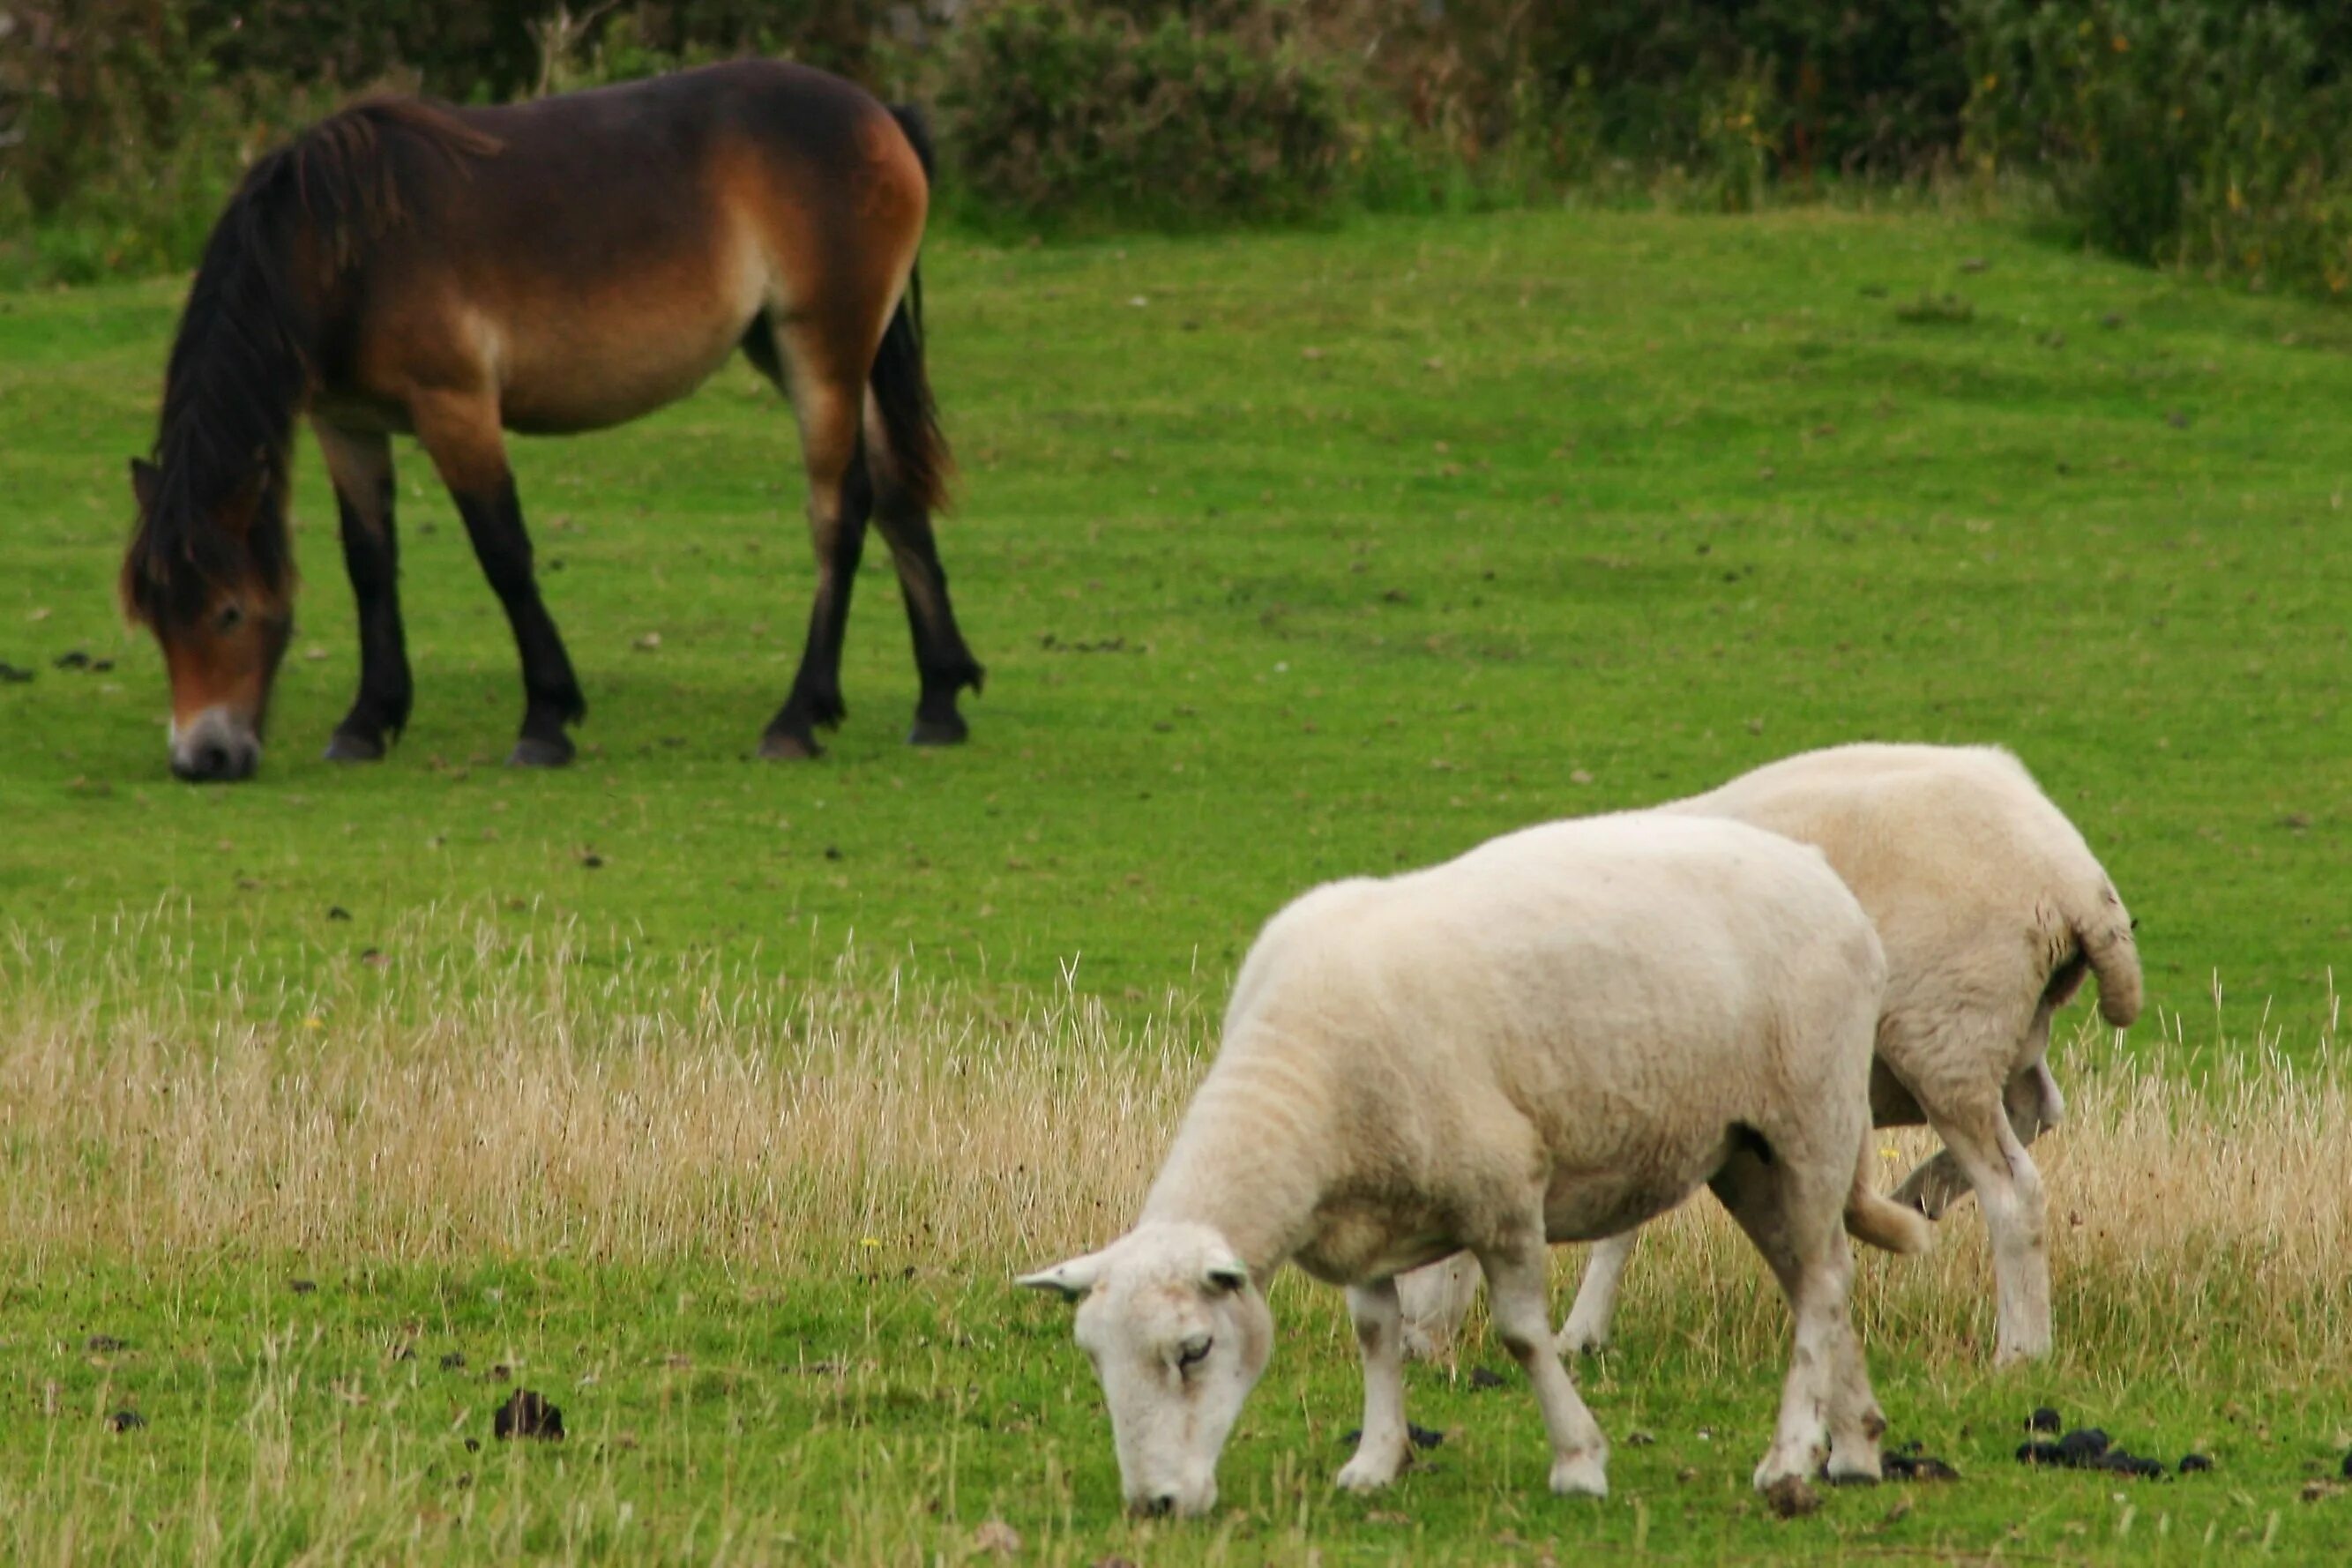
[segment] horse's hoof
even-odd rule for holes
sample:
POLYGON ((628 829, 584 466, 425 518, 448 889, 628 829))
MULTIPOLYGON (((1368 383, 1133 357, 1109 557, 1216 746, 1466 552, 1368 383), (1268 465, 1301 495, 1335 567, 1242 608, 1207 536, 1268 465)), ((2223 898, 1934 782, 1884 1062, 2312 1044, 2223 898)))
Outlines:
POLYGON ((908 736, 908 743, 916 746, 940 746, 960 744, 968 738, 968 724, 959 716, 951 713, 942 720, 918 716, 908 736))
POLYGON ((509 759, 509 766, 532 768, 554 768, 568 764, 573 758, 575 748, 569 739, 561 737, 551 740, 525 737, 518 742, 509 759))
POLYGON ((339 731, 331 736, 324 753, 324 760, 335 763, 368 763, 381 761, 387 752, 382 740, 360 734, 339 731))
POLYGON ((823 749, 811 734, 784 731, 771 731, 763 736, 760 752, 761 759, 774 761, 801 761, 813 760, 823 755, 823 749))

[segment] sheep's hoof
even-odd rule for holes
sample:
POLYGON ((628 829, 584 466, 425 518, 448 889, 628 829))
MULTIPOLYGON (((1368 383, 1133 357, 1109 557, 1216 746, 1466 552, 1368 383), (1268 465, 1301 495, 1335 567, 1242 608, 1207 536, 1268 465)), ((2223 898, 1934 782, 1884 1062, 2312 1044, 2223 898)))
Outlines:
POLYGON ((1810 1486, 1810 1479, 1822 1470, 1829 1457, 1829 1443, 1818 1436, 1809 1443, 1776 1445, 1753 1473, 1752 1483, 1756 1491, 1767 1493, 1791 1481, 1810 1486))
POLYGON ((1400 1458, 1393 1457, 1384 1458, 1360 1452, 1339 1471, 1335 1483, 1339 1489, 1360 1494, 1380 1490, 1393 1482, 1400 1467, 1400 1458))
POLYGON ((1858 1454, 1839 1451, 1834 1446, 1823 1478, 1832 1485, 1878 1485, 1883 1479, 1881 1458, 1874 1445, 1858 1454))
POLYGON ((1608 1491, 1604 1455, 1588 1451, 1557 1458, 1549 1477, 1549 1489, 1555 1495, 1606 1499, 1608 1491))
POLYGON ((1606 1326, 1596 1326, 1580 1322, 1572 1315, 1570 1321, 1560 1330, 1556 1341, 1556 1347, 1559 1354, 1567 1356, 1595 1354, 1607 1350, 1610 1340, 1610 1331, 1606 1326))

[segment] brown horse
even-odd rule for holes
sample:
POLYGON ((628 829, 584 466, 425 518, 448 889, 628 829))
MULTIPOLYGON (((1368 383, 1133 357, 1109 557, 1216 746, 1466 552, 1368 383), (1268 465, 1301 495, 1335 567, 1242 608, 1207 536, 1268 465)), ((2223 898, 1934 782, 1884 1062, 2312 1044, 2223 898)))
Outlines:
POLYGON ((790 398, 799 423, 818 574, 799 674, 761 746, 771 758, 816 755, 815 730, 845 716, 837 673, 850 593, 869 518, 888 543, 908 611, 921 689, 911 742, 961 741, 958 692, 983 678, 955 622, 930 524, 949 465, 924 367, 916 258, 929 205, 930 159, 919 121, 836 78, 798 66, 744 61, 515 106, 467 110, 404 100, 366 103, 336 114, 254 165, 212 232, 172 350, 153 460, 131 464, 140 517, 121 573, 126 610, 157 633, 173 687, 172 767, 184 779, 244 779, 255 769, 272 680, 290 636, 294 575, 285 515, 294 420, 306 414, 332 477, 362 638, 360 692, 326 752, 341 761, 378 760, 409 719, 412 688, 398 600, 390 435, 413 433, 448 487, 520 650, 526 704, 514 763, 562 764, 585 705, 562 642, 540 595, 501 432, 570 433, 614 426, 688 395, 740 347, 790 398))

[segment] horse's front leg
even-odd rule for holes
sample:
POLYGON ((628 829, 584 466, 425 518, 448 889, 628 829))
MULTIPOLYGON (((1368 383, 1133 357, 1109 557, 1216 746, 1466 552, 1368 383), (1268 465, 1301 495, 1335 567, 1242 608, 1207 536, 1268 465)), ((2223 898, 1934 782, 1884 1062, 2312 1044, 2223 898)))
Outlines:
POLYGON ((455 499, 481 566, 508 616, 520 652, 526 696, 525 715, 509 763, 524 766, 558 766, 569 762, 575 752, 565 728, 584 719, 586 707, 562 640, 541 599, 533 571, 532 554, 503 443, 496 403, 489 397, 440 396, 412 406, 417 433, 455 499))
POLYGON ((352 433, 314 419, 313 426, 336 493, 344 559, 356 602, 361 662, 359 689, 352 708, 335 729, 325 753, 329 761, 365 762, 380 760, 404 729, 411 711, 413 689, 398 596, 398 553, 394 515, 394 479, 388 437, 381 433, 352 433))

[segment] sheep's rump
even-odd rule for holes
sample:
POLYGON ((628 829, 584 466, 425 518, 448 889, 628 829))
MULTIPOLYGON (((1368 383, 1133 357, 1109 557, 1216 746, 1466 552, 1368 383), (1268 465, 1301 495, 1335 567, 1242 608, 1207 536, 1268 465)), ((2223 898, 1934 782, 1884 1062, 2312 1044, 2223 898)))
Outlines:
POLYGON ((2012 1026, 2021 1032, 2036 1006, 2063 1005, 2087 968, 2099 980, 2101 1013, 2114 1025, 2127 1026, 2138 1014, 2143 984, 2127 910, 2082 836, 2010 752, 1995 747, 1858 744, 1808 752, 1759 768, 1715 790, 1659 807, 1663 812, 1729 817, 1818 846, 1872 916, 1889 957, 1891 1011, 1903 1009, 1916 985, 1933 984, 1937 994, 1916 998, 1923 1007, 1961 1003, 2004 1012, 2023 1008, 2012 1026), (2033 950, 2030 994, 2018 993, 2005 954, 1989 954, 1983 974, 1968 971, 1993 923, 2024 932, 2033 950))

